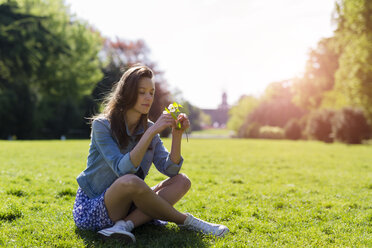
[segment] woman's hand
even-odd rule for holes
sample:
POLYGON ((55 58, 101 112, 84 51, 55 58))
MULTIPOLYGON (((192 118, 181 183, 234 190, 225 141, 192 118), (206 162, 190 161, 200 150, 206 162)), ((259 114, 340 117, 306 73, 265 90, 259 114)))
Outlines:
POLYGON ((168 114, 162 114, 154 124, 149 129, 155 134, 157 134, 163 131, 165 128, 170 127, 175 127, 176 123, 172 116, 171 115, 167 113, 168 114))
POLYGON ((175 126, 174 124, 172 128, 172 133, 179 133, 177 132, 183 133, 186 129, 190 127, 190 123, 188 118, 186 114, 182 113, 178 115, 177 122, 175 122, 175 126), (181 124, 181 128, 179 129, 176 128, 176 123, 180 123, 181 124))

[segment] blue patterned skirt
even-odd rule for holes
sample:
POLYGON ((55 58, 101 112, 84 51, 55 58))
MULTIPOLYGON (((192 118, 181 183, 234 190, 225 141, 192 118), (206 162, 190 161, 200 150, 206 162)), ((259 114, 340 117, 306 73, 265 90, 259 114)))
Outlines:
POLYGON ((108 215, 108 212, 104 203, 104 197, 105 191, 99 196, 95 198, 89 198, 79 186, 77 193, 73 209, 73 216, 76 226, 81 229, 86 230, 91 230, 95 231, 103 229, 114 225, 114 222, 112 222, 108 215))

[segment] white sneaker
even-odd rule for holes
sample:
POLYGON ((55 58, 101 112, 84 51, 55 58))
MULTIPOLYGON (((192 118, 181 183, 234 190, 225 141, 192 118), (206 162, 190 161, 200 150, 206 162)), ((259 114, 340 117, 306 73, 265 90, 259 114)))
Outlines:
POLYGON ((213 224, 202 220, 195 217, 190 214, 187 213, 187 217, 183 225, 178 225, 179 227, 184 228, 190 229, 192 230, 199 231, 206 234, 213 235, 219 238, 225 236, 229 231, 229 230, 226 226, 217 224, 213 224))
POLYGON ((127 243, 135 243, 136 241, 135 236, 130 232, 133 228, 133 224, 130 220, 126 222, 122 220, 116 222, 114 226, 98 231, 98 233, 101 237, 105 239, 110 238, 114 238, 122 240, 126 242, 127 243))

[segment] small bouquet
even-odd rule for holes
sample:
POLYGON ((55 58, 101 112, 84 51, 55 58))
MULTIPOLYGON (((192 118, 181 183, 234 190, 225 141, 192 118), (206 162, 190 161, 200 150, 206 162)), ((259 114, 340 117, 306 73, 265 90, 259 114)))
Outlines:
MULTIPOLYGON (((174 102, 174 103, 169 105, 167 109, 167 107, 165 107, 165 111, 163 111, 163 113, 167 113, 171 114, 172 117, 177 121, 177 118, 180 112, 179 108, 183 108, 183 106, 174 102)), ((176 129, 181 129, 181 123, 179 122, 178 121, 176 125, 177 125, 176 129)), ((188 135, 186 130, 185 131, 188 142, 188 135)))

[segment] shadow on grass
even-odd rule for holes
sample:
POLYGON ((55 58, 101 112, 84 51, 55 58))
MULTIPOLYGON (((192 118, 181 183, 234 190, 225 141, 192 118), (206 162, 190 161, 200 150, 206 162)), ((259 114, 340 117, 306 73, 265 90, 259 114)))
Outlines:
MULTIPOLYGON (((203 239, 203 235, 192 231, 185 230, 181 230, 174 225, 161 226, 157 226, 149 224, 136 228, 133 232, 136 238, 136 244, 126 245, 126 247, 199 247, 209 247, 210 245, 206 239, 203 239)), ((75 232, 80 238, 84 240, 85 247, 123 247, 123 243, 117 240, 104 240, 99 237, 96 232, 90 231, 85 231, 75 228, 75 232)))

